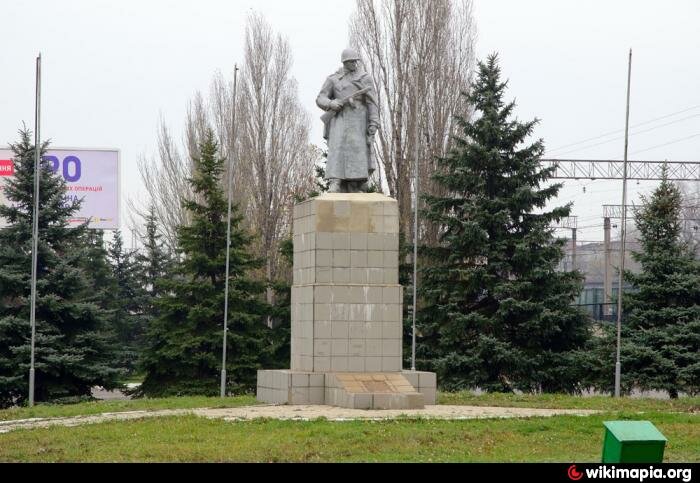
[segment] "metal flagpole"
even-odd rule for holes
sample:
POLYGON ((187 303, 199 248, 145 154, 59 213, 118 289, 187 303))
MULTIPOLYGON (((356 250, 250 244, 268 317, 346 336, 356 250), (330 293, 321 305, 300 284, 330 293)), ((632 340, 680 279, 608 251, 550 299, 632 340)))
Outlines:
POLYGON ((418 95, 414 97, 415 108, 415 142, 414 171, 414 232, 413 243, 414 247, 413 254, 413 295, 412 318, 412 349, 411 370, 415 372, 416 368, 415 360, 416 358, 416 319, 417 297, 417 253, 418 231, 418 198, 419 182, 418 178, 419 134, 418 124, 419 120, 418 105, 418 95))
POLYGON ((227 228, 226 260, 225 277, 224 323, 223 340, 222 363, 220 390, 220 397, 224 398, 226 395, 226 363, 227 341, 227 333, 229 280, 230 258, 230 235, 232 194, 233 166, 233 160, 235 156, 236 126, 236 110, 237 88, 237 77, 238 67, 236 63, 234 69, 233 110, 233 123, 231 147, 232 145, 229 162, 228 187, 228 205, 227 228))
POLYGON ((40 98, 41 76, 41 53, 40 52, 36 60, 36 99, 35 122, 35 138, 34 195, 33 218, 32 245, 31 288, 30 322, 31 330, 31 348, 29 382, 29 399, 28 404, 30 408, 34 405, 35 381, 35 349, 36 327, 35 313, 36 311, 36 289, 38 254, 38 226, 40 183, 40 157, 41 153, 40 138, 40 98))
POLYGON ((630 96, 631 70, 632 50, 630 48, 629 55, 628 74, 627 97, 624 150, 623 179, 622 213, 621 230, 620 260, 618 284, 617 317, 617 342, 615 372, 615 397, 620 397, 621 375, 621 363, 620 359, 621 339, 622 298, 623 292, 623 281, 625 245, 626 237, 626 216, 627 194, 627 173, 628 141, 630 96))

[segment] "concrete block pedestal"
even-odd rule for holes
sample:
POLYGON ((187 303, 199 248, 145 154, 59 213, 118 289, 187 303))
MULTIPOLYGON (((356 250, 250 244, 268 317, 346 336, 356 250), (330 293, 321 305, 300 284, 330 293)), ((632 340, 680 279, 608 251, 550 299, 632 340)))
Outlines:
POLYGON ((393 199, 377 193, 327 193, 294 206, 294 243, 293 282, 291 298, 291 371, 259 371, 257 397, 259 401, 280 404, 329 404, 344 407, 385 408, 414 408, 435 403, 435 374, 402 371, 402 289, 398 282, 398 203, 393 199), (344 373, 355 375, 351 377, 339 377, 344 373))

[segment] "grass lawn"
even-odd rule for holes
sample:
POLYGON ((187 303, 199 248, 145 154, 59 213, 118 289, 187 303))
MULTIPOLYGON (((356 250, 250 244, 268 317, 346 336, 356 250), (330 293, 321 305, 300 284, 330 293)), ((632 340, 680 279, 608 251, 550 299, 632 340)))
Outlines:
POLYGON ((31 408, 27 407, 17 407, 4 410, 0 410, 0 421, 34 418, 63 417, 127 411, 171 409, 204 408, 217 408, 236 407, 257 404, 254 396, 242 396, 225 398, 203 397, 182 397, 143 399, 97 401, 62 405, 38 404, 31 408))
MULTIPOLYGON (((666 400, 554 395, 476 395, 464 392, 439 395, 439 404, 552 408, 599 409, 607 412, 586 417, 566 416, 535 418, 449 421, 420 419, 403 419, 388 421, 355 421, 337 422, 322 420, 309 422, 266 420, 232 422, 185 416, 102 423, 75 427, 57 427, 15 431, 0 435, 0 461, 349 461, 573 462, 599 462, 602 444, 604 420, 641 419, 652 421, 669 440, 665 454, 666 462, 700 462, 700 398, 666 400)), ((38 405, 33 408, 16 408, 0 411, 0 420, 97 414, 107 412, 208 407, 231 407, 256 404, 252 395, 222 399, 217 397, 191 397, 118 401, 102 401, 69 405, 38 405)))
POLYGON ((700 397, 685 397, 674 400, 645 398, 631 398, 627 397, 617 398, 606 396, 583 397, 558 394, 524 394, 520 395, 493 393, 476 395, 468 391, 453 393, 438 393, 438 403, 449 405, 493 406, 568 409, 588 409, 608 411, 655 411, 688 412, 700 414, 700 397))
MULTIPOLYGON (((542 418, 447 421, 443 420, 405 419, 386 421, 357 421, 335 422, 321 420, 309 422, 266 420, 231 422, 188 416, 105 423, 81 426, 16 431, 0 435, 0 461, 34 461, 47 462, 70 461, 121 461, 176 462, 233 461, 350 462, 363 461, 460 462, 600 462, 603 434, 602 421, 614 419, 641 419, 637 413, 607 413, 587 417, 565 416, 542 418)), ((673 414, 653 412, 642 416, 652 421, 669 440, 665 454, 666 462, 700 462, 700 416, 680 413, 673 414)))

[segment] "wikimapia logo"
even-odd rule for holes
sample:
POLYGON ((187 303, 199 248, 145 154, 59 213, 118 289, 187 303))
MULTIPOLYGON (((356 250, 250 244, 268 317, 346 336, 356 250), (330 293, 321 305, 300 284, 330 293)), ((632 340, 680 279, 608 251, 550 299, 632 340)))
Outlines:
POLYGON ((577 481, 582 479, 583 475, 584 474, 578 471, 577 472, 576 465, 571 465, 568 469, 567 473, 569 478, 574 481, 577 481))
MULTIPOLYGON (((596 468, 585 468, 585 476, 589 479, 633 479, 642 482, 648 479, 679 479, 685 483, 692 481, 692 468, 675 469, 675 468, 664 469, 651 466, 648 468, 617 468, 614 466, 609 467, 604 465, 601 465, 596 468)), ((571 465, 567 470, 567 475, 571 481, 578 481, 583 478, 584 473, 577 470, 576 465, 571 465)))

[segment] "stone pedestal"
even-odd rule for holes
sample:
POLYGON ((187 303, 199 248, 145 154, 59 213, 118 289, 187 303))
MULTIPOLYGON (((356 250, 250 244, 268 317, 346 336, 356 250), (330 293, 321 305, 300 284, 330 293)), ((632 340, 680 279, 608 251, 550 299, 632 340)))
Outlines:
POLYGON ((350 193, 328 193, 299 204, 294 207, 294 279, 291 297, 291 371, 258 371, 258 399, 265 402, 296 404, 329 404, 347 407, 378 408, 414 408, 435 402, 435 374, 402 371, 402 290, 398 282, 398 205, 396 200, 380 194, 350 193))

